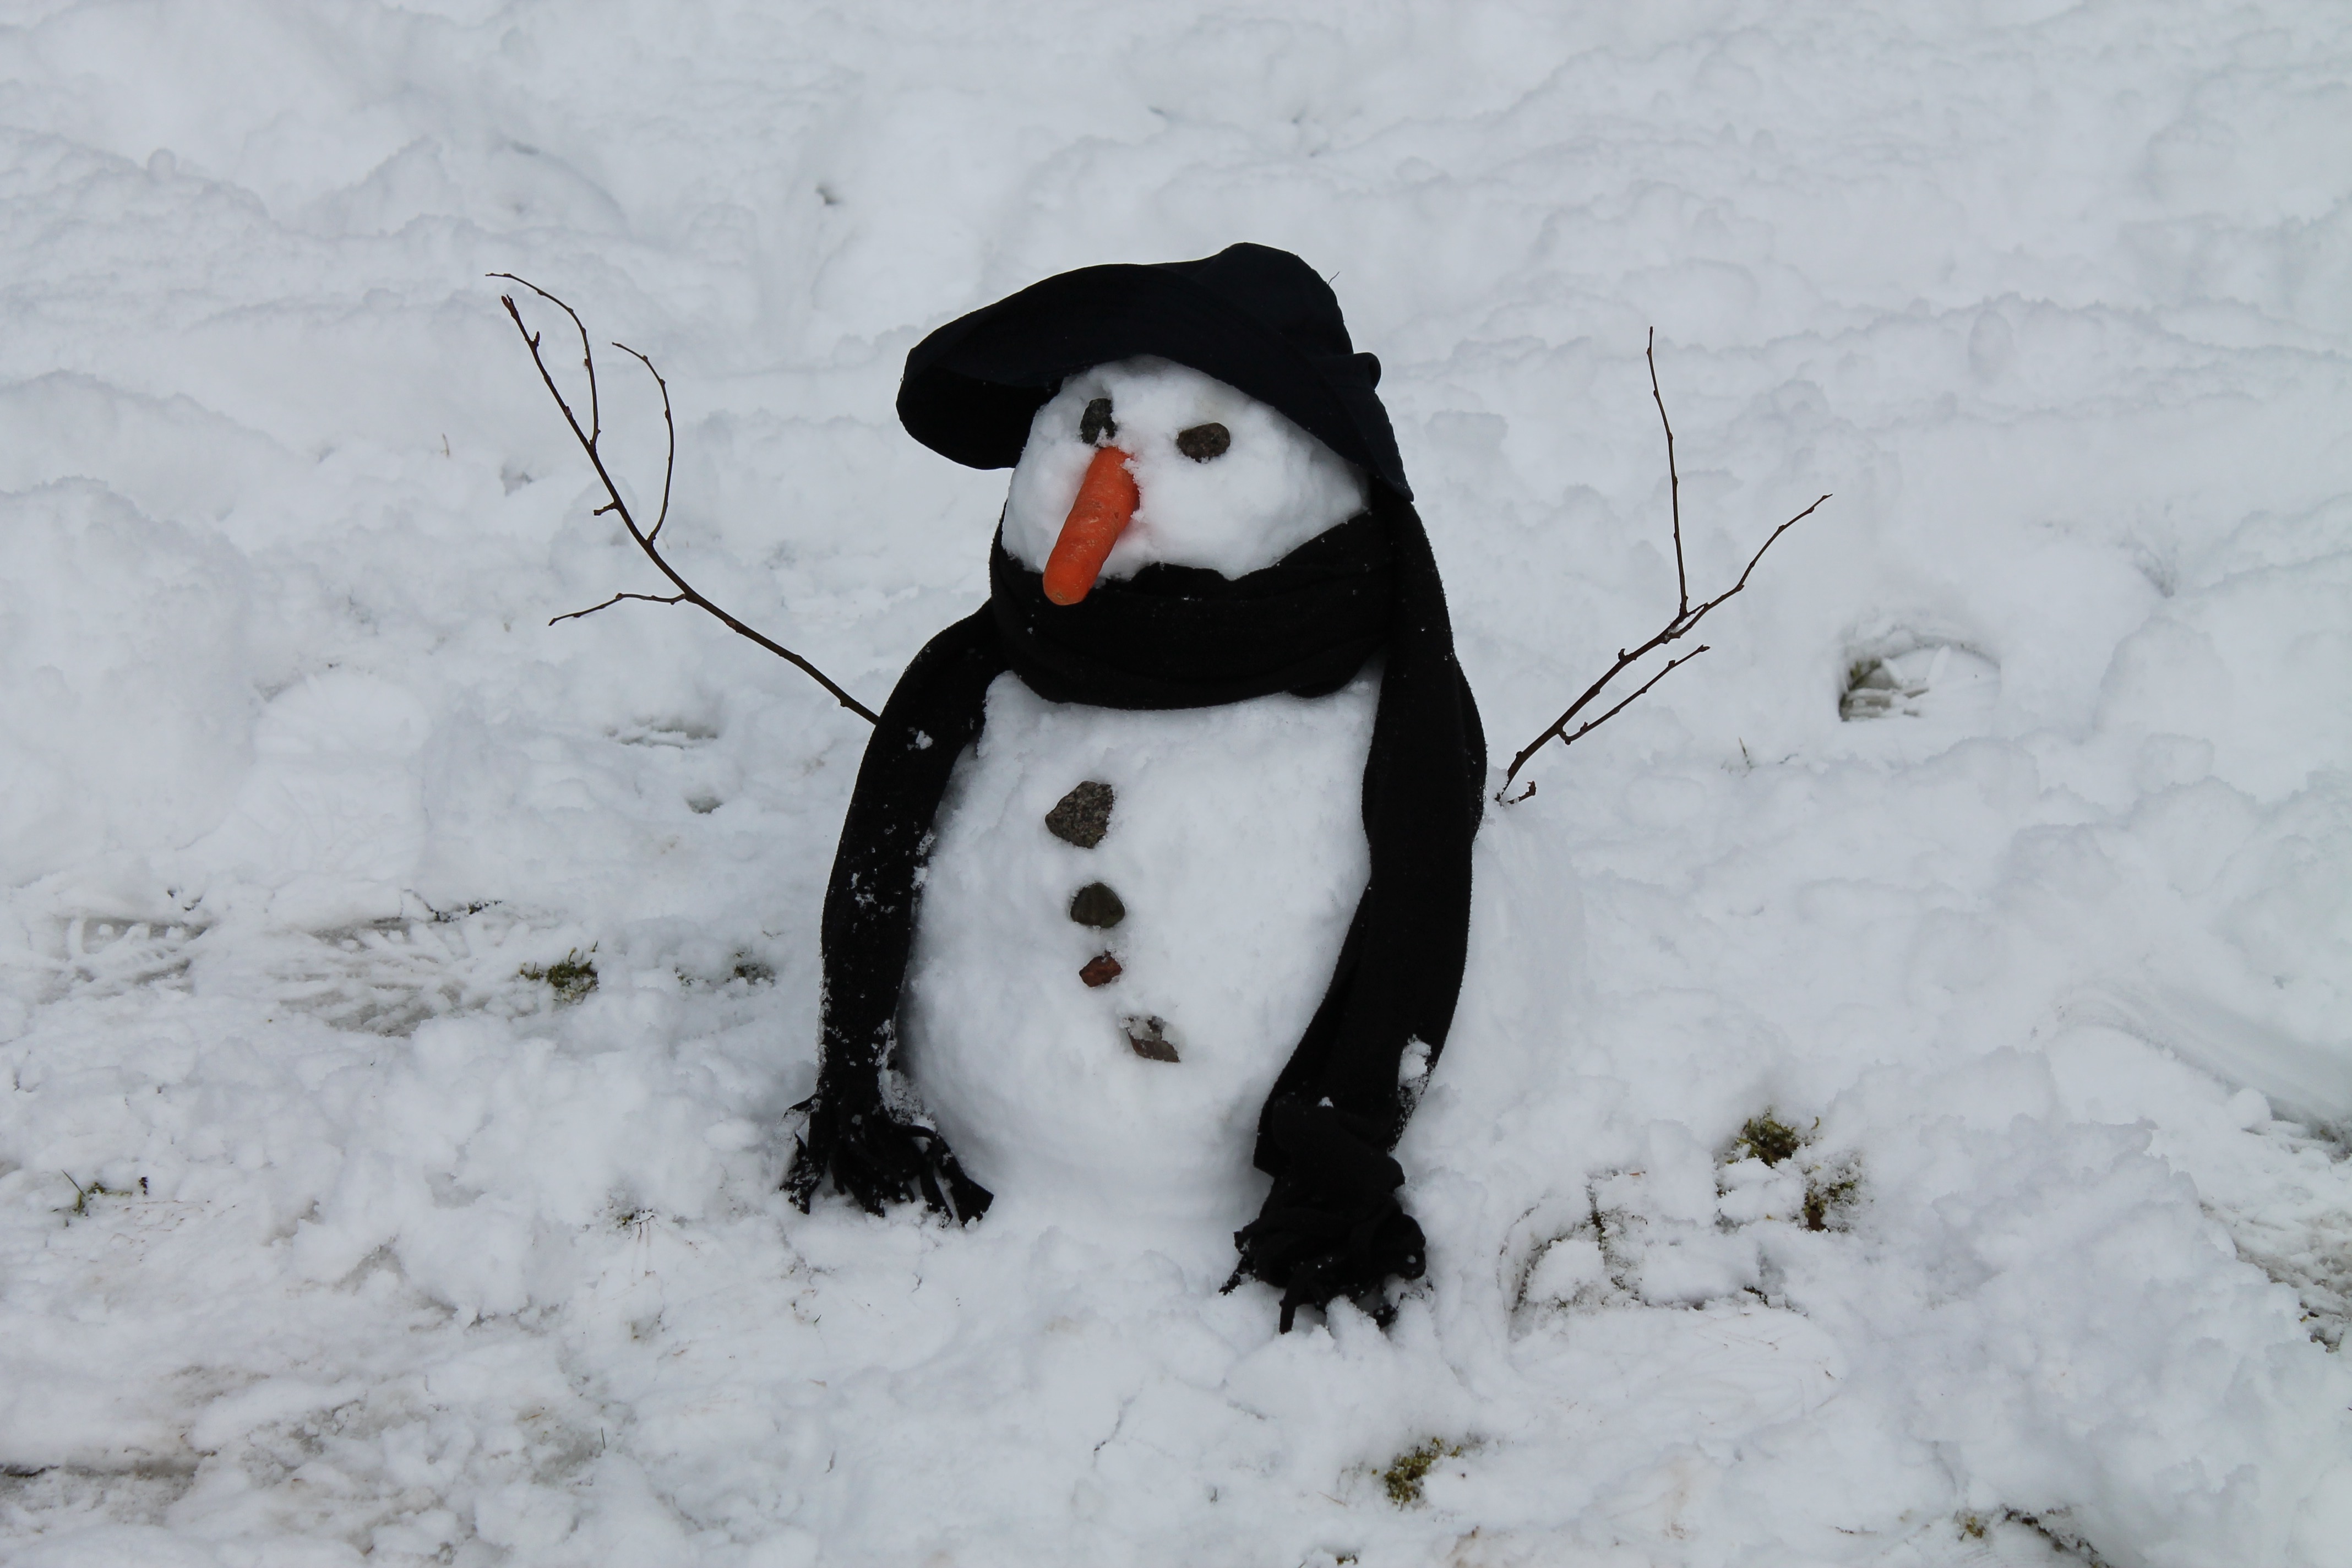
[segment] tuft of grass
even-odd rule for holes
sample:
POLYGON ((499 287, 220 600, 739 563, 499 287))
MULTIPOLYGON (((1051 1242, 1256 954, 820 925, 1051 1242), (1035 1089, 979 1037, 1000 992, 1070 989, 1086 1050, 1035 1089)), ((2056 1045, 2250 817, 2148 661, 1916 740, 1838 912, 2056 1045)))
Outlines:
POLYGON ((1769 1166, 1775 1166, 1796 1154, 1805 1141, 1805 1135, 1775 1117, 1770 1108, 1744 1122, 1733 1143, 1734 1155, 1739 1158, 1757 1157, 1769 1166))
POLYGON ((1850 1165, 1808 1171, 1802 1206, 1803 1222, 1808 1231, 1828 1231, 1859 1196, 1860 1178, 1850 1165))
MULTIPOLYGON (((1806 1229, 1820 1232, 1843 1228, 1844 1213, 1861 1200, 1862 1178, 1855 1160, 1851 1155, 1824 1161, 1808 1158, 1800 1165, 1805 1183, 1801 1218, 1806 1229)), ((1753 1157, 1774 1168, 1799 1156, 1810 1143, 1819 1122, 1802 1131, 1780 1120, 1769 1107, 1744 1123, 1725 1156, 1731 1163, 1753 1157)))
POLYGON ((1401 1509, 1419 1504, 1423 1500, 1423 1484, 1430 1469, 1442 1459, 1461 1456, 1465 1450, 1461 1444, 1449 1444, 1433 1437, 1395 1458, 1381 1476, 1391 1502, 1401 1509))
POLYGON ((2014 1509, 2007 1509, 2002 1511, 2004 1520, 2021 1526, 2043 1539, 2058 1551, 2076 1558, 2088 1568, 2112 1568, 2107 1561, 2095 1551, 2089 1542, 2064 1523, 2066 1510, 2059 1510, 2042 1515, 2029 1514, 2014 1509))
POLYGON ((775 966, 752 953, 740 950, 731 955, 725 969, 713 973, 699 972, 678 968, 673 970, 682 989, 691 990, 700 987, 721 990, 739 981, 750 987, 772 984, 776 977, 775 966))
POLYGON ((517 973, 521 979, 548 984, 560 1005, 577 1004, 598 987, 598 974, 592 959, 583 958, 575 947, 565 959, 551 965, 524 964, 517 973))
POLYGON ((2039 1516, 2007 1507, 1994 1515, 1969 1510, 1957 1514, 1954 1521, 1961 1536, 1971 1542, 1986 1542, 1998 1523, 2019 1527, 2040 1538, 2055 1552, 2084 1564, 2085 1568, 2111 1568, 2110 1564, 2083 1538, 2066 1525, 2064 1510, 2054 1510, 2047 1516, 2039 1516))
MULTIPOLYGON (((86 1186, 74 1178, 69 1172, 60 1172, 76 1190, 76 1201, 63 1212, 70 1217, 87 1216, 91 1199, 105 1197, 127 1198, 135 1194, 128 1189, 110 1189, 96 1179, 86 1186)), ((146 1178, 142 1177, 139 1189, 143 1193, 146 1188, 146 1178)))
POLYGON ((1907 705, 1927 693, 1925 685, 1908 685, 1884 658, 1874 657, 1851 660, 1840 702, 1841 721, 1852 721, 1918 711, 1907 705))

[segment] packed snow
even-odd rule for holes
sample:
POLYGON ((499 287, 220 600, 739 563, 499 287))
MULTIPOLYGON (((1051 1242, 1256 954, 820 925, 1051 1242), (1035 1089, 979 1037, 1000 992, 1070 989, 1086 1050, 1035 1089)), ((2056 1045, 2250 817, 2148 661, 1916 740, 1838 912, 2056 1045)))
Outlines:
MULTIPOLYGON (((45 1568, 394 1564, 1887 1565, 2352 1564, 2352 27, 2330 7, 1991 0, 1980 5, 1002 5, 12 0, 0 10, 0 1561, 45 1568), (1694 595, 1719 593, 1778 522, 1832 491, 1704 628, 1710 650, 1572 749, 1539 752, 1483 826, 1463 1005, 1399 1152, 1432 1265, 1386 1331, 1347 1305, 1278 1336, 1272 1293, 1035 1193, 971 1227, 783 1199, 790 1118, 814 1078, 818 903, 866 726, 793 669, 688 608, 597 601, 665 586, 614 524, 485 273, 530 277, 661 367, 678 410, 673 558, 698 586, 876 704, 921 643, 978 604, 1008 476, 957 469, 900 432, 891 405, 905 351, 938 323, 1069 267, 1202 257, 1243 237, 1297 250, 1332 279, 1395 421, 1497 766, 1675 606, 1665 449, 1642 350, 1654 326, 1694 595)), ((659 396, 635 360, 599 353, 604 450, 635 506, 660 493, 659 396)), ((522 296, 576 396, 568 321, 522 296)))

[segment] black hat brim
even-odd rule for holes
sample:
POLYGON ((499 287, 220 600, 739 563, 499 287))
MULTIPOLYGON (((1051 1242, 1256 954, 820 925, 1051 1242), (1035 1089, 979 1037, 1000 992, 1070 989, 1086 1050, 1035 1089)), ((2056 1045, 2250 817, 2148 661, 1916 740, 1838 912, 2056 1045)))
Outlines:
POLYGON ((896 406, 903 425, 919 442, 959 463, 980 468, 1007 468, 1018 461, 1034 414, 1067 376, 1100 364, 1142 355, 1160 356, 1202 372, 1281 412, 1402 499, 1412 498, 1385 410, 1374 390, 1380 371, 1374 356, 1347 352, 1342 326, 1337 353, 1312 353, 1249 310, 1198 281, 1192 273, 1208 263, 1108 264, 1052 277, 934 331, 910 353, 896 406))

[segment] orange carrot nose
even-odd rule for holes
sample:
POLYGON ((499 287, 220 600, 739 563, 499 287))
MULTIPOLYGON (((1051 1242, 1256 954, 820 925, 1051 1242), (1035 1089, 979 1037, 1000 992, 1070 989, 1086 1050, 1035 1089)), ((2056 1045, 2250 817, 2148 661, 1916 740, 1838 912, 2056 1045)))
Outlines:
POLYGON ((1136 510, 1140 497, 1135 480, 1125 467, 1131 455, 1108 445, 1096 451, 1045 569, 1042 581, 1047 599, 1059 605, 1074 605, 1083 599, 1094 584, 1105 561, 1136 510))

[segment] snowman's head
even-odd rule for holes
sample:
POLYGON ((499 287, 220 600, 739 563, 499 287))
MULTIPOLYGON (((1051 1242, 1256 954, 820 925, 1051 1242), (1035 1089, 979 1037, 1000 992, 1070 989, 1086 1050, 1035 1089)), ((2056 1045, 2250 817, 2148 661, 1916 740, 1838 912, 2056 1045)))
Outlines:
POLYGON ((1116 361, 1071 375, 1036 412, 1012 478, 1003 531, 1004 548, 1013 559, 1045 574, 1045 592, 1056 604, 1076 603, 1100 577, 1127 578, 1151 563, 1206 568, 1232 579, 1257 570, 1366 509, 1365 473, 1276 409, 1188 366, 1149 356, 1116 361))

